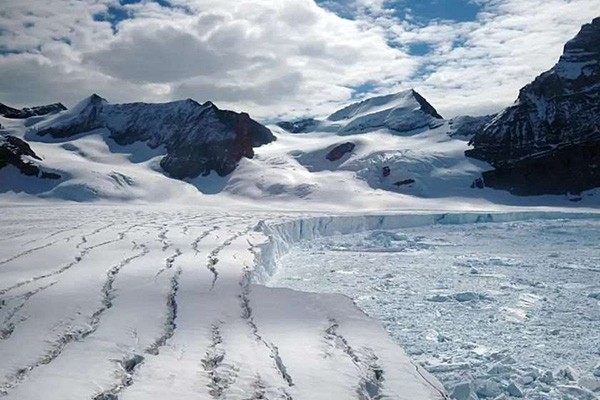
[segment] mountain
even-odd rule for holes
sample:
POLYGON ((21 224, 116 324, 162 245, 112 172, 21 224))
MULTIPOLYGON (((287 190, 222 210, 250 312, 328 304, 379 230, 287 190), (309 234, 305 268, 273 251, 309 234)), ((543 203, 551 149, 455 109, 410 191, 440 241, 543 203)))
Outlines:
POLYGON ((251 158, 255 155, 253 148, 276 140, 270 130, 250 118, 248 114, 218 109, 212 102, 200 104, 191 99, 160 104, 137 103, 125 104, 111 104, 99 96, 94 94, 81 102, 71 110, 60 113, 36 125, 34 129, 37 136, 50 136, 56 139, 70 138, 79 134, 103 128, 110 132, 110 138, 120 145, 127 145, 144 141, 151 149, 164 148, 167 155, 159 161, 161 166, 171 177, 181 179, 207 175, 213 170, 221 176, 231 173, 243 157, 251 158))
POLYGON ((45 179, 60 179, 60 175, 50 172, 43 171, 40 167, 33 162, 32 159, 41 161, 41 159, 31 148, 28 143, 21 139, 10 135, 2 135, 0 138, 0 169, 10 165, 14 166, 24 175, 37 177, 45 179))
POLYGON ((425 128, 433 128, 442 124, 442 118, 431 104, 415 90, 408 90, 394 94, 370 98, 350 105, 332 114, 325 120, 306 119, 289 122, 282 122, 277 125, 291 133, 305 133, 315 131, 321 131, 334 132, 340 135, 347 135, 361 133, 383 129, 389 129, 394 132, 403 134, 410 133, 416 133, 417 130, 425 128))
POLYGON ((600 19, 596 18, 589 24, 584 25, 576 36, 565 45, 563 54, 555 66, 521 89, 515 104, 502 112, 471 140, 473 148, 465 152, 467 156, 489 162, 496 169, 483 173, 483 184, 489 187, 508 190, 518 195, 577 193, 600 185, 600 19))
POLYGON ((40 116, 59 112, 67 109, 64 105, 60 103, 56 103, 47 105, 30 107, 28 108, 18 109, 8 106, 4 104, 0 103, 0 115, 6 118, 15 119, 25 119, 34 116, 40 116))

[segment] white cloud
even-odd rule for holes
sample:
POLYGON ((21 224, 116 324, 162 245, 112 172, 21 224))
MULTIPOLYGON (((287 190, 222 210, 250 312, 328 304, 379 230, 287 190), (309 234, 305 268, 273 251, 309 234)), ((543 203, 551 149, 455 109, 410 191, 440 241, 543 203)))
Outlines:
POLYGON ((43 3, 36 0, 4 0, 0 18, 0 48, 5 50, 0 60, 0 100, 14 105, 28 105, 56 101, 72 104, 95 91, 113 101, 160 101, 188 97, 201 101, 212 100, 225 107, 248 111, 255 116, 269 118, 284 115, 325 114, 350 101, 353 87, 375 82, 378 94, 415 86, 444 114, 479 113, 498 110, 513 101, 519 88, 556 61, 566 40, 573 36, 581 25, 600 13, 600 4, 595 0, 481 0, 486 6, 477 21, 458 23, 436 21, 425 26, 393 18, 385 0, 356 0, 346 3, 355 20, 345 19, 319 7, 311 0, 171 0, 172 8, 161 7, 155 2, 146 1, 126 6, 126 10, 133 18, 121 21, 115 33, 109 22, 95 20, 94 15, 109 12, 109 7, 120 7, 118 0, 48 0, 43 3), (408 56, 407 50, 409 43, 428 42, 432 51, 424 56, 408 56))
POLYGON ((562 52, 564 44, 578 32, 581 26, 600 14, 600 2, 592 0, 480 0, 484 8, 477 21, 460 23, 437 22, 424 27, 405 25, 390 27, 398 41, 406 42, 422 40, 431 44, 434 50, 431 54, 423 58, 423 64, 430 69, 422 76, 403 82, 401 86, 416 86, 436 105, 443 115, 450 116, 467 113, 483 114, 496 111, 512 103, 516 98, 520 88, 533 80, 537 75, 553 66, 562 52))

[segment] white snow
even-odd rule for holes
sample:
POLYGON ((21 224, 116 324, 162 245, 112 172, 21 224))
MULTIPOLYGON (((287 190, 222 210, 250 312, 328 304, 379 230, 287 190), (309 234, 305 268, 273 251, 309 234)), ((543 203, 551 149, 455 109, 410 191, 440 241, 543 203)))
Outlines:
MULTIPOLYGON (((600 288, 560 287, 530 276, 525 272, 550 269, 549 278, 594 275, 596 266, 585 258, 594 252, 593 242, 573 242, 573 255, 556 246, 548 256, 546 266, 522 260, 534 251, 531 245, 520 255, 493 247, 502 235, 511 239, 510 225, 448 227, 444 225, 565 218, 567 244, 579 219, 597 215, 597 191, 584 192, 582 201, 573 204, 566 195, 519 198, 491 189, 471 189, 469 184, 490 166, 464 157, 467 142, 447 136, 448 124, 402 136, 385 129, 343 136, 331 133, 342 123, 330 120, 321 132, 295 136, 271 125, 277 141, 256 149, 256 157, 242 160, 235 172, 225 178, 213 174, 184 182, 168 178, 158 166, 165 149, 150 149, 144 142, 121 147, 109 138, 108 129, 99 129, 64 140, 34 135, 47 119, 69 118, 69 112, 22 121, 0 118, 5 132, 28 140, 44 169, 61 174, 62 179, 53 181, 21 176, 12 166, 0 169, 0 395, 10 399, 83 399, 154 399, 262 399, 442 399, 446 390, 415 359, 446 382, 449 394, 460 376, 466 398, 496 387, 461 375, 479 359, 504 377, 504 364, 487 362, 499 344, 484 342, 495 332, 534 330, 527 335, 548 338, 557 350, 564 330, 549 335, 531 322, 544 313, 546 304, 561 294, 575 305, 561 314, 583 313, 581 303, 597 307, 600 288), (321 279, 329 287, 313 286, 317 293, 264 286, 278 270, 278 259, 291 250, 288 261, 297 268, 302 259, 315 261, 301 268, 324 267, 321 279), (394 313, 412 317, 415 310, 389 294, 400 288, 423 311, 443 308, 451 318, 418 312, 412 320, 396 320, 411 358, 398 345, 398 331, 389 329, 389 315, 372 312, 394 306, 394 313), (493 312, 494 325, 470 343, 462 337, 470 333, 464 312, 493 312), (349 141, 357 145, 352 153, 333 163, 324 158, 333 146, 349 141), (404 259, 421 267, 402 279, 394 268, 404 259), (351 266, 328 262, 334 253, 342 260, 359 259, 351 266), (357 308, 352 299, 371 315, 385 322, 391 337, 380 324, 357 308), (443 264, 457 253, 464 255, 444 271, 443 264), (336 234, 360 234, 351 238, 318 239, 336 234), (455 288, 437 282, 447 275, 447 282, 464 281, 455 288), (464 341, 464 357, 449 346, 464 341), (440 265, 423 261, 426 254, 437 256, 440 265), (317 240, 295 249, 300 240, 317 240), (372 298, 382 302, 369 309, 372 298), (350 297, 322 292, 337 291, 350 297), (487 242, 476 242, 481 233, 487 242), (365 299, 355 297, 366 291, 365 299)), ((524 369, 528 361, 516 360, 521 376, 510 389, 508 379, 500 383, 501 392, 531 394, 531 387, 578 398, 598 386, 598 359, 583 371, 580 362, 524 369), (579 375, 576 381, 564 381, 568 365, 579 375)), ((389 109, 390 101, 348 111, 345 123, 389 109)), ((548 222, 531 222, 532 228, 547 226, 550 232, 535 232, 541 238, 561 235, 558 225, 548 222)), ((549 353, 544 363, 557 359, 542 342, 522 354, 549 353)), ((576 318, 570 329, 584 332, 571 346, 579 345, 593 329, 583 329, 576 318)), ((399 100, 392 104, 405 115, 416 110, 399 100)), ((518 245, 532 243, 528 235, 518 245)))

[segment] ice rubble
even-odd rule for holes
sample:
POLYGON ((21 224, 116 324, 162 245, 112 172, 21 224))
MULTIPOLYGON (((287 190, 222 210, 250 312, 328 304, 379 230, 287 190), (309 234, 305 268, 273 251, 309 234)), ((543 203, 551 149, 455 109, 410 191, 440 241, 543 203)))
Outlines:
POLYGON ((451 213, 368 215, 348 215, 308 217, 295 219, 283 222, 270 223, 260 222, 255 229, 265 234, 268 239, 265 243, 257 246, 259 250, 258 257, 253 275, 254 283, 265 283, 277 268, 277 261, 291 249, 294 245, 303 240, 310 240, 325 236, 349 234, 377 230, 390 230, 411 227, 416 227, 440 224, 456 225, 461 224, 521 221, 545 219, 573 219, 600 218, 600 214, 595 214, 572 212, 525 211, 521 212, 483 213, 451 213))
MULTIPOLYGON (((525 213, 497 214, 459 213, 412 216, 401 216, 325 217, 300 220, 263 228, 270 236, 270 241, 263 249, 264 254, 270 254, 270 258, 261 262, 265 266, 259 279, 269 280, 276 267, 272 259, 282 256, 298 241, 317 239, 321 236, 356 233, 371 229, 375 231, 349 240, 339 237, 331 241, 323 237, 309 246, 319 255, 325 250, 346 250, 347 243, 354 243, 352 250, 359 252, 370 248, 364 243, 381 244, 386 252, 395 241, 408 243, 411 239, 397 233, 383 234, 382 229, 390 230, 439 224, 452 224, 486 222, 530 221, 534 225, 549 219, 559 219, 558 223, 548 223, 546 231, 568 243, 569 228, 559 229, 562 225, 579 218, 597 218, 597 216, 574 213, 525 213)), ((600 381, 591 374, 581 376, 572 368, 566 365, 553 372, 529 367, 525 368, 505 353, 497 352, 494 364, 490 363, 483 377, 471 382, 450 384, 448 388, 456 399, 495 398, 505 396, 547 399, 545 398, 596 399, 600 381)), ((538 291, 551 290, 531 276, 529 280, 514 278, 510 286, 521 292, 514 306, 502 310, 500 317, 509 323, 519 326, 529 320, 531 311, 537 314, 546 300, 534 293, 538 291)), ((357 257, 354 264, 356 271, 347 271, 335 261, 328 261, 327 256, 319 256, 319 268, 329 273, 321 275, 317 270, 319 285, 291 284, 292 288, 303 290, 318 290, 337 274, 351 274, 342 280, 349 285, 372 285, 370 278, 362 283, 354 282, 374 274, 366 271, 358 272, 362 267, 357 257)), ((492 258, 478 265, 479 271, 467 270, 468 262, 456 268, 465 268, 464 274, 478 275, 472 279, 501 279, 488 272, 500 269, 523 269, 525 275, 534 267, 526 264, 514 264, 510 259, 492 258)), ((439 295, 443 300, 457 302, 457 305, 444 305, 444 307, 462 307, 488 308, 497 301, 489 293, 457 292, 450 295, 439 295)), ((471 367, 467 364, 450 364, 428 365, 429 372, 446 376, 459 375, 471 367)), ((425 336, 434 342, 461 341, 462 337, 450 338, 432 329, 425 336)), ((380 291, 387 291, 385 282, 395 279, 392 273, 381 278, 373 277, 381 287, 380 291)), ((478 348, 474 343, 469 352, 495 355, 490 349, 478 348)), ((584 244, 578 245, 577 249, 593 251, 593 237, 584 244)), ((571 267, 583 271, 599 271, 580 263, 571 267)), ((562 333, 555 329, 546 334, 559 338, 562 333)), ((298 261, 303 265, 310 263, 310 258, 306 257, 298 261)), ((485 234, 486 224, 481 224, 479 231, 485 234)), ((299 282, 309 278, 303 275, 297 278, 299 282)), ((450 242, 440 243, 436 245, 451 246, 450 242)), ((302 273, 309 271, 311 267, 303 267, 302 273)), ((560 365, 559 359, 553 359, 552 363, 560 365)), ((535 338, 525 339, 523 346, 535 338)), ((560 264, 549 268, 563 268, 560 264)), ((549 260, 558 255, 549 254, 549 260)), ((409 288, 412 281, 404 283, 409 288)), ((351 294, 362 292, 349 290, 351 294)), ((588 295, 584 290, 582 299, 588 295)), ((512 236, 509 228, 506 235, 512 236)), ((545 235, 539 240, 547 240, 545 235)), ((551 351, 561 351, 553 347, 551 351)), ((590 298, 595 298, 592 291, 590 298)))

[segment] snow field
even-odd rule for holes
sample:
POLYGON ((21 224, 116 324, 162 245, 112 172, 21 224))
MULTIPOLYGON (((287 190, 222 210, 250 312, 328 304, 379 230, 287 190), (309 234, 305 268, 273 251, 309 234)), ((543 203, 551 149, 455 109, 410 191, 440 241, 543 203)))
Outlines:
POLYGON ((274 214, 203 212, 193 209, 173 211, 162 208, 109 207, 14 207, 3 207, 0 246, 0 396, 9 399, 37 399, 42 392, 47 399, 134 399, 138 398, 269 399, 391 398, 406 399, 440 399, 443 390, 436 380, 416 368, 380 326, 358 310, 348 298, 277 290, 251 283, 256 264, 266 257, 269 240, 263 231, 267 225, 263 221, 284 221, 299 217, 274 214))

